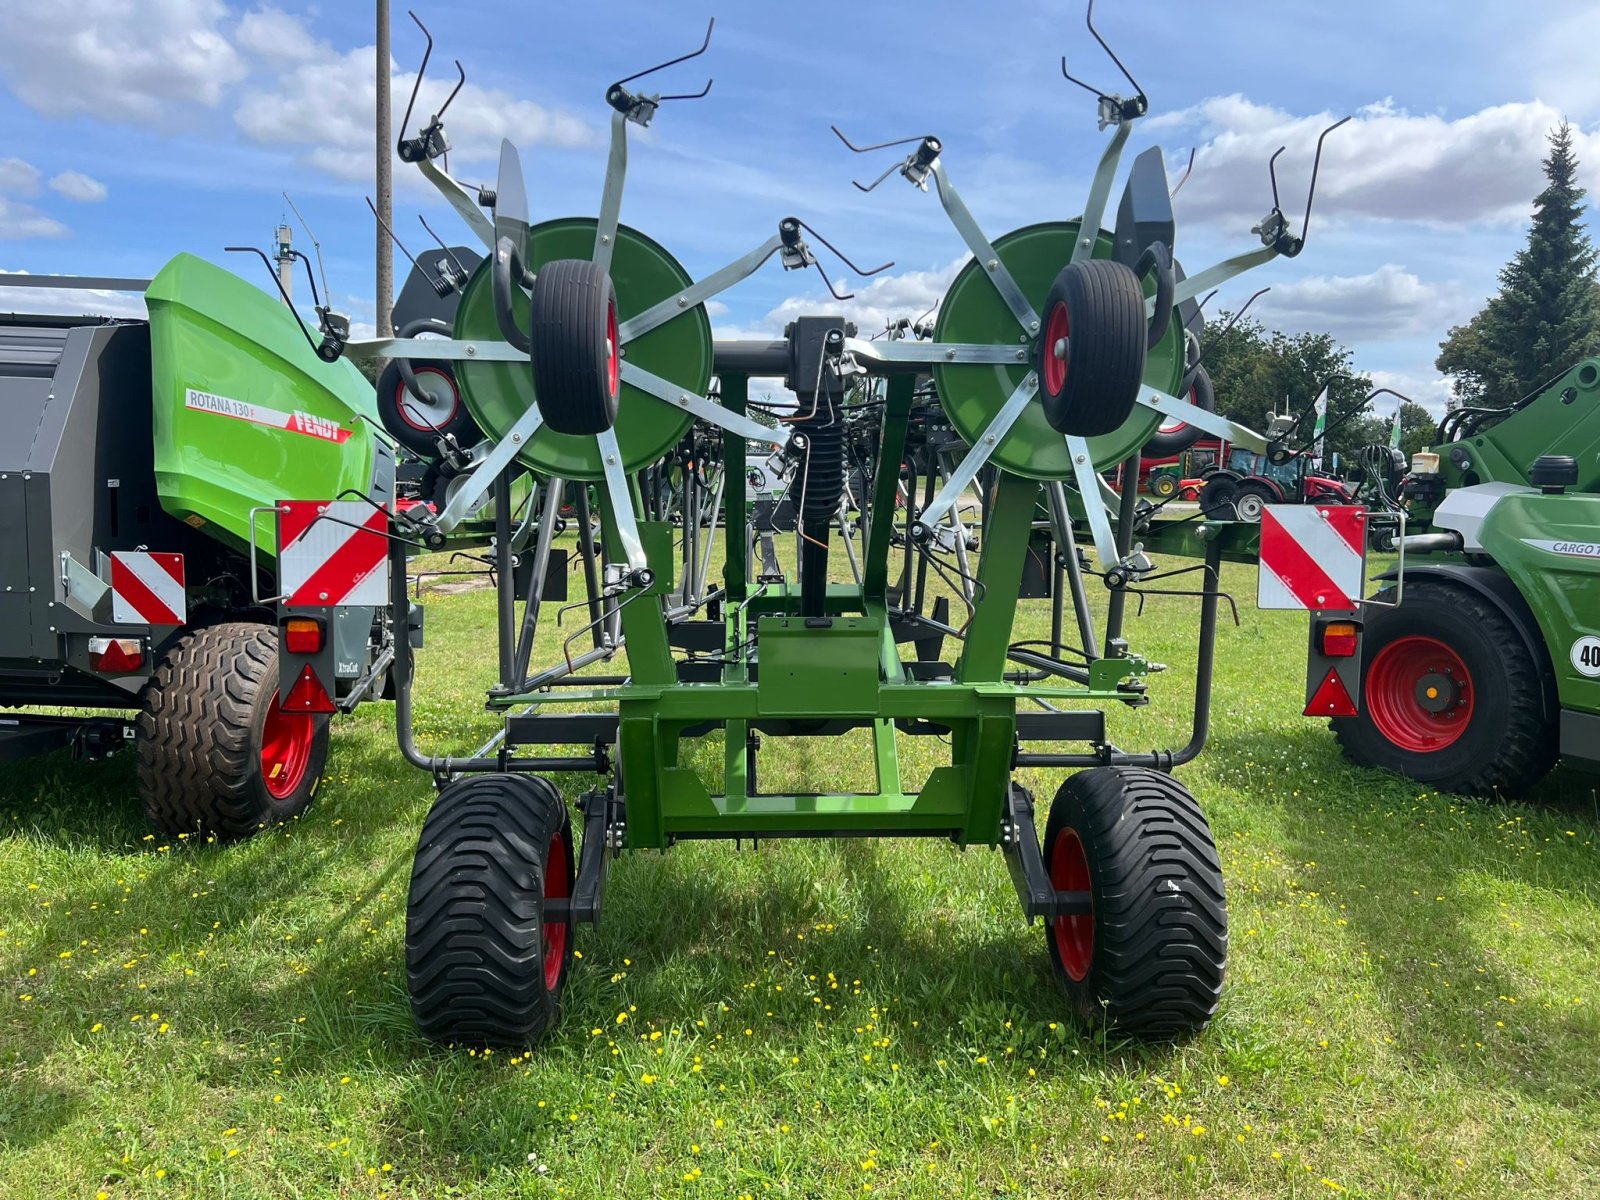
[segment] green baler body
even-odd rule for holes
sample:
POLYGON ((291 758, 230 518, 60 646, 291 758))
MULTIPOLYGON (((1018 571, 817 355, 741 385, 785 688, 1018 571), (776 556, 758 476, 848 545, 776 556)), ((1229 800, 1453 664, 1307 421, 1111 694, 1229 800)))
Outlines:
MULTIPOLYGON (((366 496, 372 479, 376 414, 374 388, 348 360, 327 364, 316 357, 292 312, 278 300, 224 269, 185 253, 168 262, 145 293, 150 316, 155 464, 159 500, 166 511, 241 551, 250 543, 251 510, 287 499, 328 499, 350 489, 366 496)), ((275 524, 263 514, 256 521, 256 544, 269 555, 275 551, 275 524)))

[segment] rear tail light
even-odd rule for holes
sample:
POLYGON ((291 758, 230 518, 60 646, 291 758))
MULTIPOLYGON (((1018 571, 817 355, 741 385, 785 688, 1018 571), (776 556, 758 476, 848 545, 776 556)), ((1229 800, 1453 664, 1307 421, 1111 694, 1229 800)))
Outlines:
POLYGON ((137 638, 115 638, 95 637, 88 640, 88 656, 91 670, 105 675, 120 676, 135 673, 143 669, 145 660, 143 642, 137 638))
POLYGON ((323 649, 325 632, 322 621, 308 617, 290 617, 283 626, 284 646, 289 653, 300 655, 315 655, 323 649))
POLYGON ((1330 621, 1322 624, 1319 628, 1319 638, 1320 652, 1324 657, 1335 658, 1348 658, 1356 655, 1359 648, 1359 627, 1354 621, 1330 621))

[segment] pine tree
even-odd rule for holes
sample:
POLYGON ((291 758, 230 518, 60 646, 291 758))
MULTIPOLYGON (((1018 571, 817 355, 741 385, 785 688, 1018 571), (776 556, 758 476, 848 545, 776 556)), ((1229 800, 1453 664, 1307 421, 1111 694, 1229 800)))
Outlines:
POLYGON ((1464 404, 1507 406, 1540 387, 1580 358, 1600 351, 1600 283, 1596 282, 1597 252, 1582 225, 1586 191, 1575 183, 1577 168, 1570 126, 1564 122, 1550 136, 1550 152, 1543 165, 1548 186, 1537 196, 1527 243, 1500 272, 1500 289, 1467 325, 1454 327, 1442 345, 1436 368, 1452 377, 1456 399, 1464 404))

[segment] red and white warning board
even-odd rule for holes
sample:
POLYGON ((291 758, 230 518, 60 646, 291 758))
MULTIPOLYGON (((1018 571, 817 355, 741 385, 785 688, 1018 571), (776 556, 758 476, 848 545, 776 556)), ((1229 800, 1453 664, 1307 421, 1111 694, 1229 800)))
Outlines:
POLYGON ((382 606, 388 603, 387 512, 361 501, 282 501, 278 506, 279 581, 285 604, 292 607, 322 607, 342 605, 382 606))
POLYGON ((1257 606, 1262 609, 1356 610, 1363 594, 1365 570, 1366 509, 1358 505, 1266 505, 1262 512, 1260 539, 1260 563, 1257 606))
POLYGON ((112 620, 117 624, 160 626, 180 626, 186 623, 186 599, 183 555, 178 553, 120 552, 111 553, 112 620))

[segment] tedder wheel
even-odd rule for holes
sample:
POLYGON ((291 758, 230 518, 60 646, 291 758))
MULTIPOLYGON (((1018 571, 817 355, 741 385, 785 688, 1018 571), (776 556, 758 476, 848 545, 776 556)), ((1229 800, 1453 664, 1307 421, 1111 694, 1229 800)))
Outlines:
POLYGON ((482 435, 461 399, 451 363, 418 359, 411 364, 419 388, 427 398, 422 400, 407 388, 398 361, 392 360, 380 375, 376 387, 378 411, 385 429, 411 451, 429 460, 439 458, 438 439, 450 434, 462 449, 469 449, 482 440, 482 435))
POLYGON ((574 851, 570 818, 560 791, 545 778, 493 773, 461 779, 442 789, 423 827, 412 873, 407 913, 406 950, 407 981, 413 1012, 423 1034, 434 1041, 516 1047, 537 1041, 558 1022, 561 996, 574 955, 569 923, 545 921, 546 899, 570 897, 574 880, 574 851))
POLYGON ((1159 499, 1166 500, 1177 494, 1179 487, 1179 482, 1176 476, 1166 473, 1162 473, 1154 477, 1150 482, 1150 492, 1159 499))
MULTIPOLYGON (((1146 444, 1142 452, 1146 458, 1155 459, 1173 457, 1189 449, 1205 435, 1203 430, 1182 421, 1173 420, 1162 424, 1146 444)), ((1209 412, 1215 411, 1216 398, 1214 387, 1204 366, 1191 367, 1192 378, 1188 392, 1188 401, 1209 412)))
POLYGON ((1219 858, 1208 824, 1193 796, 1171 776, 1143 768, 1101 767, 1075 773, 1060 788, 1049 812, 1043 849, 1045 866, 1057 891, 1090 891, 1092 913, 1055 918, 1045 933, 1055 976, 1079 1017, 1142 1038, 1173 1037, 1202 1028, 1214 1013, 1220 1000, 1227 946, 1226 902, 1219 858))
POLYGON ((1227 469, 1218 469, 1209 474, 1198 498, 1202 513, 1206 516, 1218 520, 1235 519, 1234 502, 1241 486, 1241 478, 1237 473, 1227 469))
POLYGON ((597 264, 575 258, 548 262, 539 270, 530 293, 532 370, 535 398, 545 422, 554 432, 589 436, 612 428, 617 415, 620 386, 620 352, 616 293, 608 272, 597 264))
POLYGON ((1399 608, 1370 607, 1363 638, 1361 713, 1331 722, 1344 754, 1359 765, 1380 767, 1442 790, 1480 795, 1521 793, 1548 773, 1557 756, 1553 675, 1547 660, 1532 653, 1520 631, 1497 606, 1467 587, 1421 581, 1407 583, 1399 608))
POLYGON ((1052 285, 1044 307, 1044 328, 1038 351, 1038 376, 1044 414, 1051 427, 1061 434, 1090 437, 1111 433, 1124 424, 1132 413, 1145 370, 1147 329, 1144 294, 1138 277, 1124 264, 1110 259, 1091 259, 1064 266, 1052 285))
POLYGON ((328 719, 325 715, 283 712, 278 701, 279 667, 276 629, 256 624, 228 623, 191 631, 172 646, 152 676, 138 720, 137 782, 152 825, 170 835, 202 833, 226 840, 245 838, 264 827, 286 821, 308 808, 324 769, 328 750, 328 719))
POLYGON ((1265 507, 1276 499, 1268 488, 1260 483, 1247 482, 1238 486, 1233 496, 1233 506, 1238 519, 1243 522, 1259 524, 1265 507))

